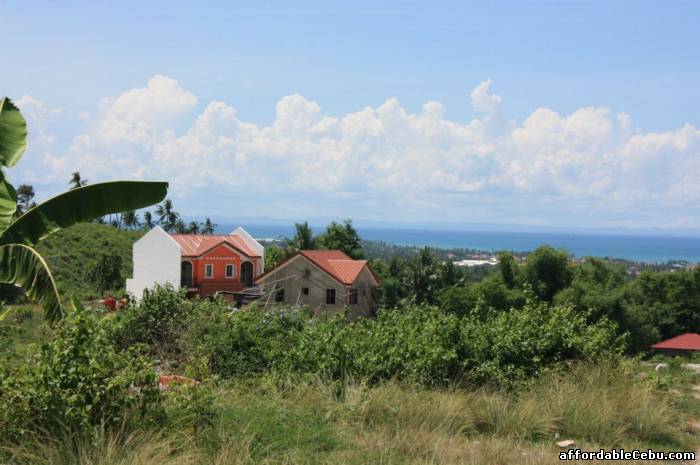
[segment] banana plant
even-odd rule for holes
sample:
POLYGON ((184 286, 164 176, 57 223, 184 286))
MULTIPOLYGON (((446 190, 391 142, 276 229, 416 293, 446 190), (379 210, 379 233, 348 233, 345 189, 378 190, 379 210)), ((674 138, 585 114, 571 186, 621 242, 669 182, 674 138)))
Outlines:
MULTIPOLYGON (((4 170, 0 168, 0 282, 13 284, 21 287, 29 298, 42 305, 46 320, 52 325, 64 317, 64 310, 51 272, 45 260, 35 249, 36 244, 54 232, 81 222, 88 222, 108 214, 138 209, 160 202, 167 194, 168 182, 117 181, 94 184, 72 189, 30 209, 16 219, 17 198, 15 188, 6 180, 4 170)), ((0 100, 0 167, 10 168, 18 162, 27 148, 27 124, 20 111, 9 98, 5 97, 0 100)))

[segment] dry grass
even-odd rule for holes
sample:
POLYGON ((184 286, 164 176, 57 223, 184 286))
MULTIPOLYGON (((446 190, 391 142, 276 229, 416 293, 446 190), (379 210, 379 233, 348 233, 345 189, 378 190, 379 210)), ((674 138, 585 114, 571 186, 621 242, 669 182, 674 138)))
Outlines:
POLYGON ((584 449, 648 447, 670 450, 697 449, 700 436, 685 432, 687 420, 668 398, 650 384, 635 380, 614 364, 574 368, 568 375, 550 378, 529 390, 517 394, 493 391, 431 390, 412 390, 391 382, 374 388, 354 381, 340 386, 317 381, 300 383, 274 381, 251 386, 235 385, 223 388, 219 395, 219 418, 209 434, 199 437, 188 434, 163 435, 148 432, 101 434, 96 441, 77 441, 70 437, 49 441, 37 441, 14 450, 16 465, 129 465, 366 464, 403 465, 407 464, 538 465, 560 464, 555 437, 576 440, 576 446, 584 449))

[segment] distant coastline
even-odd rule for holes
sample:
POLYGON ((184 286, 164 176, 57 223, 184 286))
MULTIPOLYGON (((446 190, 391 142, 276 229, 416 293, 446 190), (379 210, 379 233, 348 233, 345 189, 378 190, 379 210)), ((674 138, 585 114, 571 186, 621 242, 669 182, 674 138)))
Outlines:
MULTIPOLYGON (((468 249, 477 252, 493 253, 503 250, 526 253, 544 244, 566 249, 577 258, 588 256, 620 259, 637 262, 648 263, 686 262, 691 263, 700 263, 700 237, 691 237, 652 235, 641 235, 546 232, 470 231, 357 227, 359 234, 365 240, 403 246, 421 247, 425 246, 442 249, 468 249)), ((241 223, 254 237, 273 239, 284 236, 293 236, 293 225, 261 225, 241 223)), ((239 224, 220 224, 218 230, 226 232, 239 224)), ((319 234, 323 227, 313 227, 314 231, 319 234)))

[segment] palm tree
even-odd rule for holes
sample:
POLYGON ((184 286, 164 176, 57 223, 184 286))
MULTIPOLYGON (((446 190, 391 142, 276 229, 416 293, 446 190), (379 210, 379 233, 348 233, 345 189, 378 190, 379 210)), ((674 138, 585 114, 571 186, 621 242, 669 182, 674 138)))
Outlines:
POLYGON ((184 222, 181 218, 178 218, 172 227, 177 234, 184 234, 187 232, 187 228, 184 222))
POLYGON ((134 229, 140 225, 140 219, 138 214, 134 209, 125 211, 121 214, 122 222, 126 228, 130 229, 134 229))
POLYGON ((201 233, 204 234, 209 235, 213 235, 216 229, 217 225, 216 223, 213 223, 209 217, 207 217, 201 227, 201 233))
POLYGON ((295 224, 295 236, 291 239, 285 237, 285 241, 291 249, 295 251, 302 250, 312 250, 316 248, 316 240, 313 235, 313 231, 307 222, 295 224))
POLYGON ((195 221, 191 221, 189 224, 187 231, 190 234, 198 234, 200 231, 200 227, 199 223, 195 221))
POLYGON ((152 215, 150 211, 146 211, 145 213, 144 211, 144 219, 143 224, 144 228, 148 230, 152 229, 155 225, 154 221, 153 223, 152 215))
POLYGON ((74 189, 82 187, 86 185, 87 184, 87 180, 82 179, 80 174, 79 171, 72 172, 72 176, 68 183, 72 185, 72 187, 70 188, 74 189))
MULTIPOLYGON (((15 218, 17 208, 14 189, 7 181, 4 173, 0 168, 0 282, 15 285, 25 290, 26 295, 43 306, 46 320, 52 325, 65 315, 51 271, 43 258, 34 247, 42 240, 55 232, 81 222, 87 222, 111 213, 146 207, 160 201, 166 196, 168 184, 163 182, 143 182, 117 181, 77 187, 50 199, 15 218)), ((27 134, 26 121, 19 110, 8 97, 0 98, 0 166, 11 168, 20 160, 27 147, 27 134)))
POLYGON ((37 205, 33 200, 35 193, 32 185, 23 184, 18 187, 16 192, 17 196, 17 204, 16 217, 22 214, 29 209, 37 205))
POLYGON ((159 224, 163 225, 164 229, 169 232, 173 230, 179 218, 179 214, 174 209, 172 199, 166 198, 163 202, 156 207, 156 213, 159 217, 158 222, 159 224))

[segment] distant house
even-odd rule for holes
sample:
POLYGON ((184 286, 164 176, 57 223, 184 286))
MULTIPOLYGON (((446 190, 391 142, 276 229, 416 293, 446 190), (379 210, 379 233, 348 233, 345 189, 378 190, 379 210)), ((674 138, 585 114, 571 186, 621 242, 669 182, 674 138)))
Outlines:
POLYGON ((326 315, 336 313, 346 308, 350 318, 372 315, 376 307, 373 297, 373 290, 381 284, 381 280, 372 269, 366 260, 354 260, 339 250, 305 250, 298 252, 256 279, 256 284, 262 288, 264 297, 261 301, 303 305, 309 306, 316 315, 326 315))
POLYGON ((140 299, 144 290, 158 283, 184 287, 192 294, 203 296, 211 295, 219 291, 237 292, 253 286, 256 278, 264 272, 264 247, 242 228, 238 228, 228 235, 213 235, 169 234, 159 227, 155 227, 133 244, 133 277, 126 282, 127 292, 140 299))
POLYGON ((652 349, 664 351, 664 352, 677 354, 682 353, 686 353, 700 351, 700 334, 694 333, 686 333, 655 344, 651 346, 652 349))

